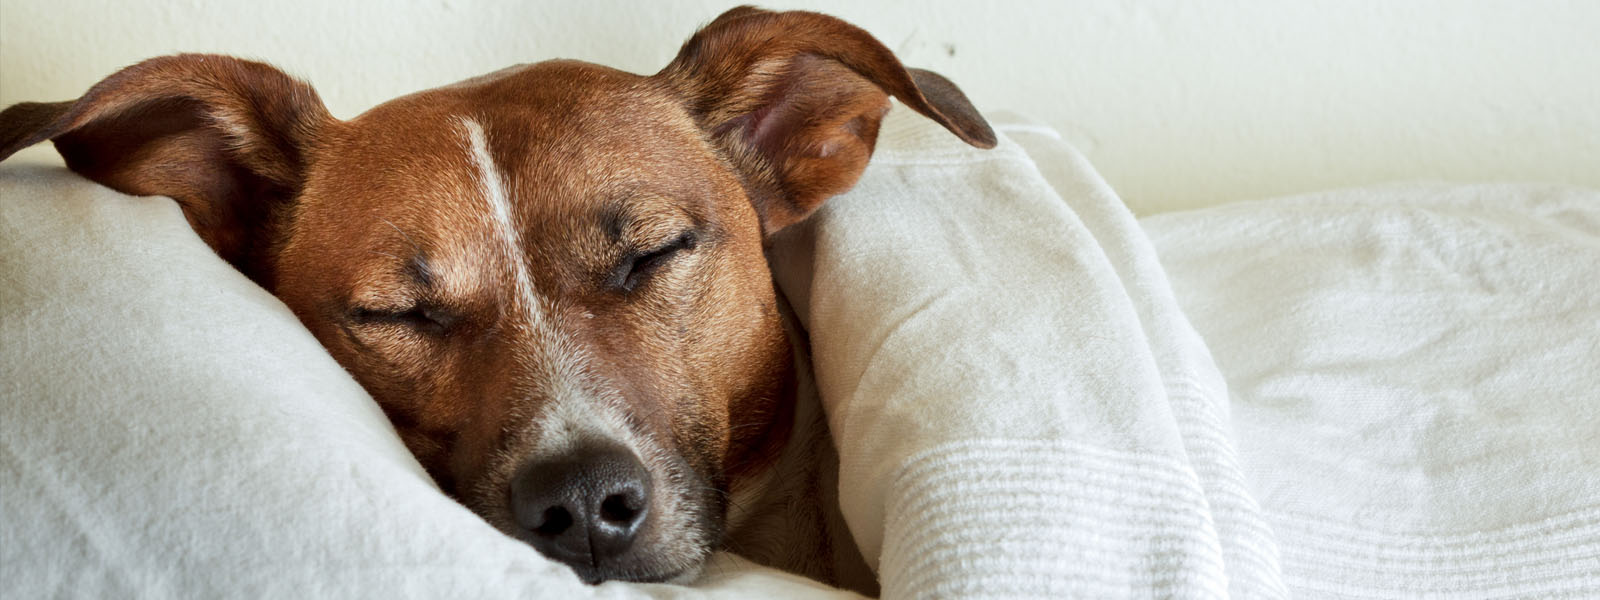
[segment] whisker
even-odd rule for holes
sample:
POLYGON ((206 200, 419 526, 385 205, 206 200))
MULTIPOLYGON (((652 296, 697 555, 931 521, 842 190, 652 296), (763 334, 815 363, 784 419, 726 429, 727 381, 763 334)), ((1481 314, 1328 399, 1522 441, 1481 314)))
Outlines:
POLYGON ((754 423, 747 423, 734 426, 729 428, 730 433, 733 432, 755 427, 767 427, 771 425, 770 423, 760 422, 756 422, 754 423))
POLYGON ((395 230, 410 244, 412 248, 419 256, 423 253, 419 245, 404 231, 387 219, 382 217, 380 220, 395 230))

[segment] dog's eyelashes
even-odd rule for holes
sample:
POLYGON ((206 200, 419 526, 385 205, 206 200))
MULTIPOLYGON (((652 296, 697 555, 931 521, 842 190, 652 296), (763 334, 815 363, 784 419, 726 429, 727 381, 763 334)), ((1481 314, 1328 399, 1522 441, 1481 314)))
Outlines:
POLYGON ((458 319, 453 313, 424 304, 420 304, 400 310, 357 308, 351 312, 352 319, 358 323, 370 325, 397 325, 406 327, 419 332, 434 335, 440 335, 448 332, 458 319))
POLYGON ((694 232, 685 232, 666 244, 648 252, 629 254, 613 272, 612 285, 626 292, 631 292, 680 252, 693 249, 698 242, 694 232))

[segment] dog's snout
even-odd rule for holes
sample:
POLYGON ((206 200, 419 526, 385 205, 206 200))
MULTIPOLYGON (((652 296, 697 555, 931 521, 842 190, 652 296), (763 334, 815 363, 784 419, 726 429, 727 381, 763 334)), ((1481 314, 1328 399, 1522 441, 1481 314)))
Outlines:
POLYGON ((627 570, 622 557, 630 549, 648 517, 651 491, 650 473, 632 452, 619 446, 592 446, 577 449, 555 458, 530 462, 519 469, 510 489, 512 514, 530 543, 547 556, 573 566, 580 576, 592 582, 617 577, 619 570, 627 570))

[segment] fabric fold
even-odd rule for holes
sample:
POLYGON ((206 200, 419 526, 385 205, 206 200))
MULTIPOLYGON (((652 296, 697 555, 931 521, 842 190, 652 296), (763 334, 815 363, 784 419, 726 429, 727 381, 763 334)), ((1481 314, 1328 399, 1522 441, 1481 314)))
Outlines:
POLYGON ((1007 136, 1051 136, 1047 129, 1000 126, 1001 146, 987 152, 967 148, 934 125, 898 114, 885 121, 879 152, 854 190, 831 202, 775 245, 776 276, 810 332, 819 388, 840 448, 842 509, 864 554, 878 569, 885 597, 1274 597, 1283 596, 1272 537, 1243 488, 1226 430, 1227 390, 1206 349, 1173 301, 1154 250, 1132 216, 1083 159, 1052 138, 1065 180, 1046 181, 1024 147, 1007 136))

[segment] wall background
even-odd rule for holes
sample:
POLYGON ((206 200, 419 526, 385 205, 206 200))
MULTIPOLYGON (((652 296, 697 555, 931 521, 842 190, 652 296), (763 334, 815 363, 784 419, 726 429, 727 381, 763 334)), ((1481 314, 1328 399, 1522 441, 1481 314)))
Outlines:
MULTIPOLYGON (((1146 212, 1397 179, 1558 181, 1600 187, 1600 2, 1573 0, 1210 0, 877 1, 767 2, 768 7, 809 8, 834 14, 872 31, 910 65, 938 70, 962 86, 981 109, 1012 108, 1051 123, 1084 151, 1137 211, 1146 212)), ((314 84, 337 117, 348 117, 391 97, 524 62, 568 56, 647 74, 665 64, 693 29, 737 2, 720 0, 542 2, 479 0, 204 1, 0 0, 0 103, 72 99, 107 74, 143 58, 180 51, 220 52, 269 61, 314 84)))

